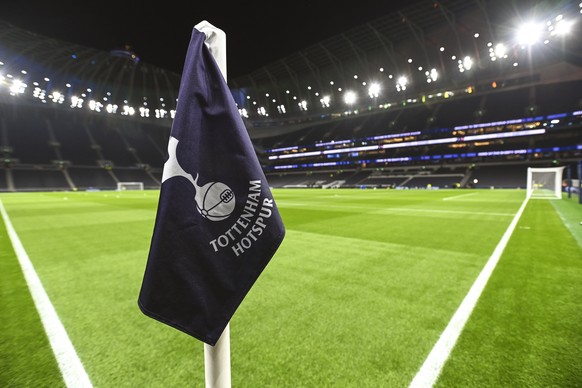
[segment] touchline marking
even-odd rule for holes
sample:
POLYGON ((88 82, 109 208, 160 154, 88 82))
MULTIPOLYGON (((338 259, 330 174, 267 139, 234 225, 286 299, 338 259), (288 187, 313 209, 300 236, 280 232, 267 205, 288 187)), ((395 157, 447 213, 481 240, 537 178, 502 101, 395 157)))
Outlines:
POLYGON ((67 387, 76 388, 92 387, 90 380, 69 338, 67 333, 58 316, 36 272, 32 263, 11 223, 11 222, 1 200, 0 203, 0 208, 7 232, 23 272, 26 281, 57 361, 64 380, 67 387))
POLYGON ((501 256, 525 208, 529 198, 527 196, 486 264, 438 340, 425 361, 410 384, 408 388, 421 388, 432 387, 436 381, 457 340, 489 279, 501 256))

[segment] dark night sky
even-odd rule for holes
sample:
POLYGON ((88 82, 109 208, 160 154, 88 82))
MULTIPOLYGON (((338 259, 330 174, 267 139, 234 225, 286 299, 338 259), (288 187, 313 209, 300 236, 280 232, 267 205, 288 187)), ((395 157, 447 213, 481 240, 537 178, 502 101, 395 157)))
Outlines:
POLYGON ((37 1, 12 0, 3 2, 0 18, 17 26, 43 35, 108 51, 129 45, 144 62, 181 73, 186 52, 192 29, 198 22, 205 20, 225 31, 227 39, 227 68, 230 79, 243 75, 320 41, 419 1, 371 0, 360 0, 345 4, 339 1, 320 1, 298 0, 292 2, 270 1, 211 1, 207 2, 175 1, 162 1, 152 6, 148 2, 126 1, 110 2, 106 1, 94 2, 61 0, 53 1, 37 1))

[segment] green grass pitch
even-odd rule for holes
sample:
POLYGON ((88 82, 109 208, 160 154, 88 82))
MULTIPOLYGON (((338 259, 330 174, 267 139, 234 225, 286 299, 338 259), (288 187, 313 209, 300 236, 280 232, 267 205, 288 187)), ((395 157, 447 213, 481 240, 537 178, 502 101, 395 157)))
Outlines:
MULTIPOLYGON (((502 237, 525 198, 524 190, 357 190, 274 189, 274 195, 287 230, 284 242, 234 315, 230 325, 232 386, 240 387, 405 387, 409 385, 502 237)), ((152 234, 159 190, 113 192, 3 193, 0 198, 94 386, 99 387, 204 387, 203 343, 143 315, 136 305, 152 234)), ((504 252, 436 383, 437 387, 582 387, 582 207, 576 197, 559 200, 530 200, 504 252)), ((0 219, 0 387, 65 387, 60 372, 4 227, 0 219)))

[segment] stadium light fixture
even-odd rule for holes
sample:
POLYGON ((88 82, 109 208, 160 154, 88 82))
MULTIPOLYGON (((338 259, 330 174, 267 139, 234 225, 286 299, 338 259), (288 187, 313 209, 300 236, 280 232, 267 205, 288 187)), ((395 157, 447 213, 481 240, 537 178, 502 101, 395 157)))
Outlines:
POLYGON ((379 95, 381 89, 380 84, 379 84, 375 82, 371 83, 368 89, 368 93, 371 99, 372 98, 377 98, 379 95))
POLYGON ((25 91, 26 87, 27 87, 25 83, 18 79, 13 79, 9 90, 12 95, 23 94, 25 91))
POLYGON ((572 30, 573 22, 560 18, 557 22, 554 28, 550 33, 552 35, 564 36, 569 34, 572 30))
POLYGON ((460 72, 462 73, 467 70, 467 71, 471 69, 473 64, 473 60, 469 56, 465 56, 462 61, 460 58, 457 62, 458 62, 458 67, 460 72))
POLYGON ((541 37, 542 28, 540 24, 532 22, 521 25, 518 30, 516 35, 518 44, 525 46, 531 46, 540 41, 541 37))
POLYGON ((463 59, 463 65, 467 71, 471 69, 473 65, 473 61, 471 57, 467 56, 463 59))
POLYGON ((498 43, 493 50, 492 55, 493 53, 492 59, 493 61, 493 58, 507 58, 507 50, 506 46, 502 43, 498 43))
POLYGON ((167 111, 164 109, 156 109, 155 112, 155 117, 158 118, 163 118, 167 117, 167 111))
POLYGON ((88 105, 89 109, 95 111, 99 112, 100 110, 99 106, 99 102, 98 102, 94 100, 90 100, 88 105))
POLYGON ((43 102, 45 102, 46 93, 47 92, 39 87, 35 87, 33 91, 33 97, 34 97, 42 101, 43 102))
POLYGON ((427 83, 436 82, 439 78, 439 74, 436 68, 432 68, 429 72, 428 69, 425 73, 425 74, 427 77, 427 83))
POLYGON ((135 109, 132 107, 128 105, 125 105, 121 114, 124 115, 133 116, 135 113, 135 109))
POLYGON ((349 105, 350 105, 354 104, 357 100, 357 94, 353 91, 346 91, 344 95, 344 102, 349 105))
POLYGON ((57 103, 62 104, 64 100, 64 95, 61 93, 57 91, 55 91, 48 97, 55 103, 57 103))
POLYGON ((409 82, 407 77, 405 76, 400 76, 397 81, 396 86, 396 88, 398 92, 406 90, 407 86, 409 82))
POLYGON ((71 96, 71 108, 81 108, 83 104, 84 99, 77 97, 79 96, 71 96))

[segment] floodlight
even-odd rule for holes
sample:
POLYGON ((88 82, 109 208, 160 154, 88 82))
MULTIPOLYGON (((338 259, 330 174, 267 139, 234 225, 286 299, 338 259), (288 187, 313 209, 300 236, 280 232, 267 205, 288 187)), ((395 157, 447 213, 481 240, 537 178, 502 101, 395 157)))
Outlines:
POLYGON ((406 76, 400 76, 397 81, 396 87, 398 91, 406 90, 407 84, 408 84, 408 80, 406 76))
POLYGON ((373 83, 369 85, 368 93, 371 98, 378 97, 379 95, 380 89, 380 85, 377 83, 373 83))
POLYGON ((344 95, 344 101, 345 103, 350 105, 355 103, 357 99, 357 95, 355 92, 351 91, 346 91, 346 93, 344 95))
POLYGON ((523 25, 518 29, 517 34, 517 42, 522 45, 530 46, 535 44, 540 40, 541 36, 542 27, 538 24, 531 22, 523 25))
POLYGON ((505 57, 506 53, 507 55, 507 50, 506 46, 502 43, 500 43, 496 45, 494 50, 495 54, 496 57, 501 58, 505 57))
POLYGON ((572 22, 561 19, 556 24, 555 28, 553 32, 557 35, 561 35, 561 36, 569 34, 571 32, 573 23, 572 22))
POLYGON ((466 56, 463 60, 463 66, 466 70, 470 70, 472 67, 473 63, 472 59, 468 56, 466 56))
POLYGON ((10 88, 10 92, 14 94, 23 94, 26 88, 26 84, 20 80, 18 79, 13 79, 12 84, 12 85, 10 88))
POLYGON ((431 69, 429 74, 432 81, 437 81, 439 76, 438 71, 434 68, 432 69, 431 69))

